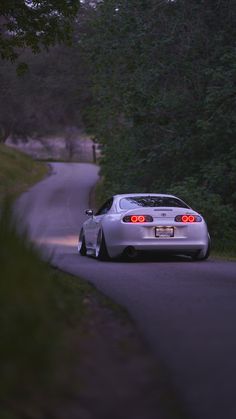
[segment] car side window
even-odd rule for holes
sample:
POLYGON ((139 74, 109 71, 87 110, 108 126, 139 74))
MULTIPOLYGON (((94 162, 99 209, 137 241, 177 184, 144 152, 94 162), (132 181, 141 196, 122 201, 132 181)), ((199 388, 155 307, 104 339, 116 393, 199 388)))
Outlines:
POLYGON ((102 206, 95 215, 101 215, 105 214, 109 211, 112 206, 113 202, 113 198, 110 199, 103 204, 102 206))

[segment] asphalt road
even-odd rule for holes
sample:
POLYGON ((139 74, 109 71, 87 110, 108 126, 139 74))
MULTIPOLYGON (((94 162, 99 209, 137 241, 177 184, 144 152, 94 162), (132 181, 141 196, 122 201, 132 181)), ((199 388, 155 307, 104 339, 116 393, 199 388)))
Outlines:
POLYGON ((84 211, 88 206, 90 190, 98 178, 98 168, 91 164, 73 164, 54 163, 52 175, 38 184, 20 198, 17 213, 21 213, 21 224, 27 224, 32 238, 41 246, 44 254, 50 254, 54 265, 71 273, 85 278, 95 284, 97 288, 127 308, 131 315, 157 355, 165 364, 175 385, 189 412, 189 419, 236 419, 236 263, 218 261, 210 259, 204 262, 192 262, 186 258, 152 259, 132 263, 118 262, 102 262, 78 255, 76 246, 80 227, 85 218, 84 211))

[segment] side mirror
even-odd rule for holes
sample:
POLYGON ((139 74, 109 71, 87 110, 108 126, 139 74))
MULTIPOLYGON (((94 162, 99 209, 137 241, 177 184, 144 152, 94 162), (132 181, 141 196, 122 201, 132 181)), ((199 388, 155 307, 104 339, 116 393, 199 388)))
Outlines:
POLYGON ((88 209, 85 211, 86 215, 87 215, 91 217, 92 217, 94 213, 92 209, 88 209))

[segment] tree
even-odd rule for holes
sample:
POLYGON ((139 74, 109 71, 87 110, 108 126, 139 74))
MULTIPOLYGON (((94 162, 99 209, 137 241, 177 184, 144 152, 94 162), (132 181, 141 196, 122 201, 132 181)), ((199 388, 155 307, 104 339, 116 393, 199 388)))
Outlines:
POLYGON ((42 48, 46 48, 59 42, 68 42, 71 40, 72 28, 72 22, 77 14, 80 0, 1 0, 0 9, 0 54, 3 59, 15 60, 19 55, 20 51, 25 48, 31 48, 34 53, 39 52, 42 48))
POLYGON ((50 48, 50 52, 44 51, 36 55, 27 49, 21 57, 28 66, 28 71, 20 76, 16 76, 15 65, 5 60, 0 61, 0 77, 1 81, 0 94, 0 140, 4 142, 8 136, 24 138, 35 136, 41 136, 56 133, 70 126, 81 126, 81 121, 80 112, 83 105, 84 97, 83 93, 85 76, 83 67, 80 61, 79 51, 76 46, 70 47, 63 45, 58 45, 50 48))
MULTIPOLYGON (((38 48, 47 47, 35 54, 34 44, 29 42, 30 47, 24 48, 20 51, 20 60, 25 63, 24 67, 28 68, 28 72, 21 72, 21 77, 17 76, 16 72, 18 61, 12 63, 7 60, 0 60, 0 141, 5 141, 9 135, 24 138, 28 136, 40 136, 57 132, 68 126, 81 126, 80 110, 83 102, 86 98, 86 72, 81 61, 78 45, 78 34, 74 33, 75 23, 73 21, 73 35, 72 31, 72 20, 78 1, 47 1, 34 2, 39 4, 42 19, 43 17, 42 8, 45 4, 45 28, 51 18, 49 10, 53 16, 57 18, 54 23, 62 30, 65 20, 70 25, 70 32, 65 32, 61 40, 71 39, 71 45, 60 44, 54 45, 50 44, 50 49, 47 49, 49 42, 56 42, 56 33, 52 32, 53 39, 46 40, 42 45, 42 33, 33 33, 38 43, 38 48), (74 9, 66 9, 67 5, 74 5, 74 9), (61 14, 65 11, 58 21, 59 10, 61 14), (53 4, 56 8, 52 11, 53 4)), ((6 13, 11 11, 10 5, 6 1, 0 7, 6 13)), ((26 2, 16 2, 19 6, 26 2)), ((30 13, 33 6, 33 2, 28 2, 31 4, 30 13)), ((32 19, 31 23, 33 28, 34 21, 32 19)), ((1 36, 0 38, 0 52, 1 50, 1 36)), ((37 20, 34 14, 32 18, 37 20)), ((11 2, 12 8, 15 3, 11 2)))

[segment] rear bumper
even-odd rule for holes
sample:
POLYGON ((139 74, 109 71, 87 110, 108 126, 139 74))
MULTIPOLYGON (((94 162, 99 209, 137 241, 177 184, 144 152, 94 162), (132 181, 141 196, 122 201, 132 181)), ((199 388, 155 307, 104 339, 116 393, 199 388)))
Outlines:
POLYGON ((122 223, 116 223, 105 230, 105 235, 108 252, 111 257, 115 257, 120 256, 127 247, 131 246, 139 251, 156 251, 189 254, 196 252, 199 250, 205 251, 208 246, 208 231, 205 222, 192 224, 193 225, 180 225, 177 223, 171 222, 173 223, 163 223, 162 225, 169 225, 174 228, 174 237, 155 237, 155 229, 157 225, 161 225, 160 223, 148 223, 145 225, 134 225, 122 223))
POLYGON ((203 251, 207 249, 208 245, 208 240, 201 241, 190 241, 178 239, 159 239, 155 240, 150 240, 143 242, 126 241, 119 244, 109 246, 108 250, 111 257, 116 257, 122 254, 125 249, 130 246, 134 248, 139 251, 148 251, 152 252, 154 251, 158 252, 163 252, 190 254, 201 250, 203 251))

